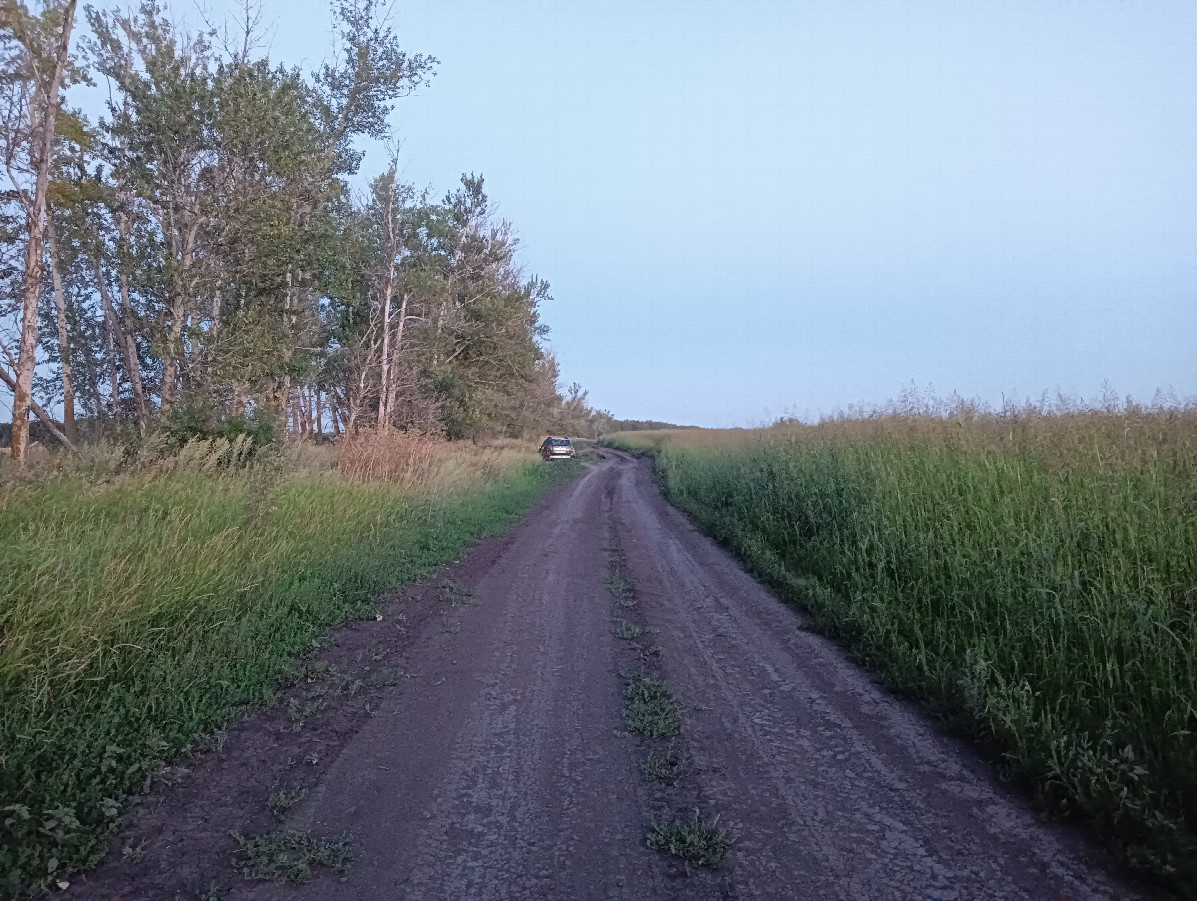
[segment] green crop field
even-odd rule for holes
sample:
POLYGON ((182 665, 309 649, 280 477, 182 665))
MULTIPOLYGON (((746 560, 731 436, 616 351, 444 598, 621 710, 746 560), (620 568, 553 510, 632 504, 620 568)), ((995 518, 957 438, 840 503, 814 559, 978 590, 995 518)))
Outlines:
POLYGON ((999 750, 1007 770, 1032 785, 1049 808, 1075 811, 1094 821, 1133 865, 1197 888, 1197 413, 1191 410, 978 414, 964 406, 950 415, 883 415, 811 426, 785 422, 769 429, 623 434, 610 440, 623 449, 652 452, 667 496, 711 535, 731 546, 767 582, 809 611, 817 627, 845 641, 859 658, 999 750))
POLYGON ((401 473, 387 481, 365 481, 352 474, 363 467, 360 447, 336 468, 314 447, 303 452, 313 459, 237 464, 242 447, 203 441, 187 447, 181 456, 132 467, 102 452, 23 475, 9 471, 0 490, 0 637, 0 895, 25 893, 99 857, 118 812, 156 769, 248 703, 268 700, 280 670, 336 623, 374 612, 371 603, 382 591, 419 577, 435 565, 455 558, 468 542, 508 527, 550 485, 575 472, 574 466, 540 467, 530 449, 445 450, 423 439, 399 447, 388 470, 377 447, 366 460, 379 474, 401 473))

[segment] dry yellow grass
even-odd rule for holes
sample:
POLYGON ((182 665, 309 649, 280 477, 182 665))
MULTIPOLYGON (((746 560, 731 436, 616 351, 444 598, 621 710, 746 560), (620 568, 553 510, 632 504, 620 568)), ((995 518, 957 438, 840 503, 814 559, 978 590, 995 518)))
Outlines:
POLYGON ((382 482, 406 488, 421 488, 449 489, 474 485, 489 481, 514 466, 534 459, 535 444, 513 440, 500 440, 476 443, 447 441, 441 437, 381 428, 376 431, 363 431, 354 436, 341 438, 335 445, 336 471, 345 477, 358 482, 382 482))

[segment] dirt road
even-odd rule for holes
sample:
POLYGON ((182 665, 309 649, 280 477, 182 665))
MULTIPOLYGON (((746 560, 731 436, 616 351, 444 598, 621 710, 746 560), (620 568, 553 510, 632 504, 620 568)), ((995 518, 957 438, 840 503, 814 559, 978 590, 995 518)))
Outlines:
POLYGON ((605 450, 606 459, 546 499, 512 535, 474 550, 462 563, 392 602, 376 621, 348 629, 327 652, 338 666, 384 657, 403 677, 377 688, 360 708, 330 708, 308 719, 268 711, 232 729, 222 751, 201 757, 144 803, 108 863, 67 893, 79 898, 194 898, 213 887, 220 897, 248 899, 538 899, 775 898, 850 899, 1129 898, 1140 895, 1100 869, 1099 853, 1074 833, 1041 824, 1025 802, 1002 786, 968 746, 948 738, 914 707, 891 698, 829 642, 815 635, 662 500, 644 463, 605 450), (304 886, 249 881, 231 868, 236 845, 229 831, 263 832, 282 824, 318 836, 349 833, 356 860, 341 876, 319 868, 304 886), (720 868, 691 870, 645 844, 650 822, 691 817, 695 808, 727 829, 734 843, 720 868), (623 718, 625 679, 644 670, 662 677, 681 703, 681 733, 671 742, 630 735, 623 718), (639 769, 645 755, 667 749, 692 763, 675 785, 647 779, 639 769), (271 789, 294 784, 307 791, 297 805, 275 816, 265 808, 271 789))

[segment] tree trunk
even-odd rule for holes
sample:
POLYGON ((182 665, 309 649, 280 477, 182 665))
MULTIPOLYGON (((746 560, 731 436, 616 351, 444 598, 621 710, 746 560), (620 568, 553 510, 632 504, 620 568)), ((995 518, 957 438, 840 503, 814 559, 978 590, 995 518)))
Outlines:
MULTIPOLYGON (((67 447, 73 450, 75 446, 58 428, 52 417, 38 404, 30 398, 29 403, 29 408, 34 414, 46 427, 50 433, 67 447)), ((0 365, 0 380, 16 393, 17 381, 0 365)))
POLYGON ((164 358, 163 379, 160 408, 163 415, 169 414, 173 408, 178 397, 179 375, 178 371, 184 319, 183 311, 177 307, 172 307, 171 312, 172 320, 167 340, 167 346, 164 358))
POLYGON ((43 232, 50 167, 54 144, 56 119, 60 101, 60 88, 68 51, 77 0, 69 0, 64 10, 62 30, 55 51, 54 68, 48 84, 44 86, 41 119, 32 138, 36 143, 29 154, 37 166, 34 194, 26 209, 28 233, 25 261, 22 325, 14 392, 12 423, 12 459, 22 466, 27 458, 28 436, 28 416, 33 403, 31 393, 34 373, 38 323, 38 307, 43 271, 43 232))
POLYGON ((76 441, 74 390, 71 361, 71 346, 68 329, 64 291, 59 264, 56 238, 51 215, 48 211, 46 221, 46 236, 49 248, 55 301, 64 397, 63 420, 64 432, 71 441, 76 441))
MULTIPOLYGON (((106 318, 109 322, 110 334, 117 336, 124 360, 125 368, 133 390, 140 434, 144 437, 147 430, 147 414, 144 390, 140 375, 140 367, 132 325, 132 314, 129 304, 127 281, 124 275, 120 275, 124 323, 119 320, 105 281, 98 252, 93 259, 99 293, 106 318)), ((114 413, 119 414, 119 392, 117 378, 114 369, 112 378, 114 413)))
POLYGON ((385 297, 383 311, 382 329, 381 368, 379 399, 378 422, 380 428, 389 422, 388 400, 390 391, 390 375, 389 362, 391 293, 390 288, 390 279, 386 279, 384 283, 385 287, 385 297))
POLYGON ((386 389, 388 393, 387 405, 390 417, 393 419, 397 403, 398 380, 397 376, 399 355, 402 347, 406 317, 406 312, 410 296, 410 292, 404 292, 398 315, 398 320, 390 367, 391 371, 391 379, 386 389))
POLYGON ((86 374, 88 387, 92 396, 93 409, 94 409, 97 417, 102 421, 106 418, 104 413, 103 402, 96 375, 96 367, 94 363, 86 368, 86 374))
POLYGON ((104 308, 105 330, 107 334, 107 352, 109 367, 112 414, 115 418, 119 411, 119 382, 116 350, 115 327, 115 314, 111 310, 109 302, 104 308))
POLYGON ((313 389, 314 405, 314 423, 316 436, 323 438, 323 406, 321 400, 321 393, 319 388, 313 389))

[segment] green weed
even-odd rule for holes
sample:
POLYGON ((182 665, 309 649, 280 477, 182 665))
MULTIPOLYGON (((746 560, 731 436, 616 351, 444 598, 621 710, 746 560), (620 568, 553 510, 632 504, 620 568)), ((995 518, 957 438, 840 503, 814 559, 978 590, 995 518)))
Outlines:
POLYGON ((681 719, 681 708, 669 687, 661 678, 636 674, 629 679, 625 692, 625 723, 631 732, 653 739, 674 737, 680 731, 681 719))
POLYGON ((612 569, 608 572, 604 580, 607 588, 620 606, 631 608, 636 605, 636 601, 634 589, 620 571, 612 569))
POLYGON ((446 601, 454 607, 469 606, 477 606, 480 602, 479 596, 474 589, 455 581, 447 580, 440 587, 442 594, 446 601))
POLYGON ((641 636, 644 632, 643 628, 633 622, 620 618, 613 630, 615 636, 623 640, 633 640, 641 636))
POLYGON ((327 837, 315 837, 305 831, 285 829, 257 836, 233 835, 239 847, 233 864, 249 879, 283 882, 298 884, 310 881, 313 867, 326 867, 340 873, 345 872, 353 860, 350 841, 347 836, 327 837))
POLYGON ((267 806, 271 812, 280 817, 305 798, 307 794, 307 789, 297 785, 277 787, 270 795, 267 801, 267 806))
POLYGON ((651 752, 642 759, 640 765, 641 774, 646 778, 666 783, 674 786, 691 771, 693 761, 689 756, 671 747, 662 753, 651 752))
POLYGON ((663 821, 652 824, 648 833, 647 842, 649 848, 668 853, 690 865, 716 867, 723 861, 731 846, 731 838, 727 831, 719 825, 718 817, 703 819, 696 809, 690 821, 663 821))

